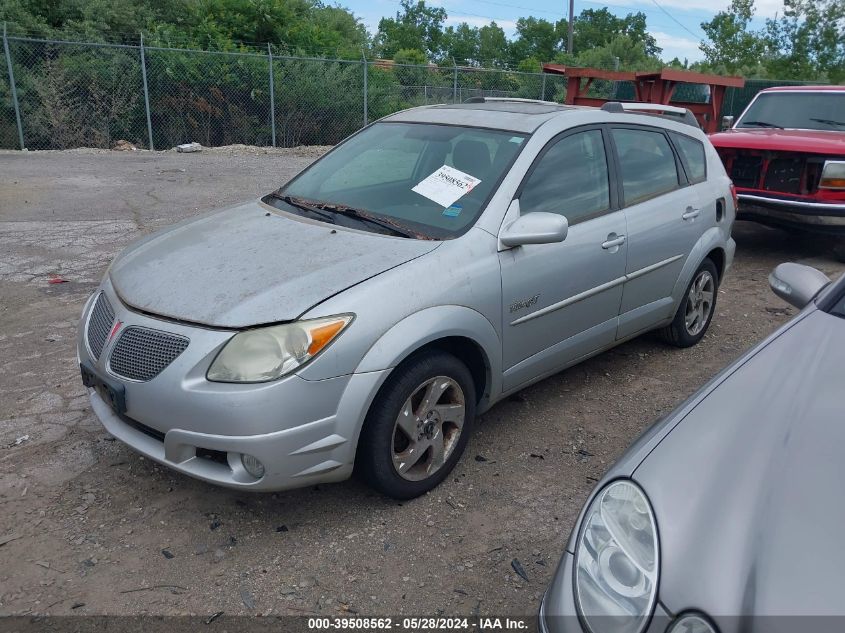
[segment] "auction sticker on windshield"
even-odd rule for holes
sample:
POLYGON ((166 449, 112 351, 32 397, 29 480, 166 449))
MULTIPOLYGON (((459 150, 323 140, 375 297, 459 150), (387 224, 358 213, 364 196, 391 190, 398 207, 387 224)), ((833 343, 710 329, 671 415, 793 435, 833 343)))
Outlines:
POLYGON ((470 192, 481 180, 447 165, 444 165, 413 187, 413 191, 437 203, 443 207, 449 207, 464 195, 470 192))

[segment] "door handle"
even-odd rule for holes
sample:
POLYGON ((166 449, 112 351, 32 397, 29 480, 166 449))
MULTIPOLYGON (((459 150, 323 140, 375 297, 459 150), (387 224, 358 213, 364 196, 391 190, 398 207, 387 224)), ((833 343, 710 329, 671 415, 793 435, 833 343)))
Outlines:
POLYGON ((602 248, 606 250, 616 247, 620 246, 624 243, 626 239, 626 235, 620 235, 613 238, 610 236, 607 237, 610 238, 601 244, 602 248))
POLYGON ((700 215, 700 209, 689 206, 686 209, 685 213, 683 213, 682 218, 684 220, 690 220, 694 219, 700 215))

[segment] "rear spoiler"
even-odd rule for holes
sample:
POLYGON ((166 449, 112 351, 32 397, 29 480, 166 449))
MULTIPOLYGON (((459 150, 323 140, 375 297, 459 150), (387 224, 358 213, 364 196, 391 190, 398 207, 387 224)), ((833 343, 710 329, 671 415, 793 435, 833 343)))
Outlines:
POLYGON ((602 105, 601 110, 606 112, 622 114, 627 112, 634 113, 649 114, 659 116, 700 128, 698 121, 690 110, 677 106, 649 103, 608 102, 602 105))

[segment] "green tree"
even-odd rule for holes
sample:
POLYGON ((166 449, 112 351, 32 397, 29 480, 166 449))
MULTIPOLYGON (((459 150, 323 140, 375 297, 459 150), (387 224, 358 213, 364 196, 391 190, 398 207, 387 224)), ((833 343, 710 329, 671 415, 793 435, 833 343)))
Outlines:
POLYGON ((450 26, 444 31, 443 38, 443 56, 448 60, 454 60, 460 64, 475 64, 479 63, 480 57, 480 42, 479 29, 471 26, 464 22, 455 27, 450 26))
POLYGON ((522 60, 528 58, 533 58, 547 61, 552 59, 561 49, 567 30, 566 22, 562 20, 556 23, 533 17, 518 19, 516 26, 516 38, 511 44, 510 49, 512 61, 517 64, 522 60))
POLYGON ((768 20, 766 25, 767 57, 765 61, 766 70, 769 75, 793 79, 818 79, 836 82, 845 81, 845 0, 785 0, 785 14, 780 19, 768 20))
POLYGON ((420 86, 425 85, 428 74, 428 61, 426 55, 423 51, 416 49, 401 49, 394 57, 394 61, 397 65, 395 68, 395 74, 397 79, 402 86, 420 86))
POLYGON ((575 19, 573 27, 573 49, 576 54, 588 51, 593 48, 604 47, 619 36, 628 36, 633 43, 641 44, 646 55, 652 57, 659 55, 663 51, 657 44, 655 39, 647 32, 646 17, 642 12, 630 14, 623 18, 617 17, 606 8, 583 10, 575 19))
POLYGON ((754 13, 754 0, 733 0, 727 9, 716 14, 712 20, 702 23, 701 27, 709 40, 701 43, 700 47, 708 64, 712 67, 731 73, 736 73, 745 68, 755 67, 767 50, 767 41, 760 33, 748 30, 754 13))
POLYGON ((509 45, 503 29, 495 22, 494 22, 479 28, 479 58, 484 66, 504 65, 509 55, 509 45))
POLYGON ((443 8, 426 6, 425 0, 419 0, 415 3, 410 0, 400 0, 401 12, 397 12, 395 18, 381 18, 374 43, 376 51, 381 57, 392 58, 401 49, 416 49, 424 51, 430 59, 436 59, 441 55, 443 40, 443 24, 448 16, 443 8))

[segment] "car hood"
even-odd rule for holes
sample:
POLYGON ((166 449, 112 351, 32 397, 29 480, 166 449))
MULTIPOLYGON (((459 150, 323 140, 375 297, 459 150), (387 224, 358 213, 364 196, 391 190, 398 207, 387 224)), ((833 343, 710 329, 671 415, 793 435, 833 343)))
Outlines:
MULTIPOLYGON (((845 522, 845 504, 841 503, 845 466, 841 451, 845 443, 845 420, 842 413, 842 350, 845 346, 845 320, 816 310, 806 315, 747 361, 696 405, 638 466, 633 475, 649 496, 657 518, 661 548, 660 600, 672 613, 699 608, 712 615, 764 615, 845 614, 842 589, 845 549, 841 545, 842 526, 845 522)), ((725 633, 739 624, 729 619, 721 629, 725 633)))
POLYGON ((731 129, 726 131, 708 136, 710 140, 717 149, 739 149, 770 150, 835 155, 845 155, 845 133, 833 131, 763 129, 731 129))
POLYGON ((141 240, 121 253, 110 268, 110 280, 120 298, 130 306, 149 313, 210 326, 237 328, 296 319, 314 305, 354 285, 433 250, 441 242, 416 240, 351 230, 286 214, 256 201, 187 221, 141 240))

